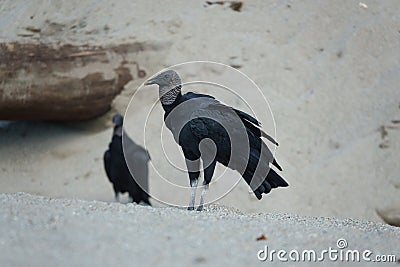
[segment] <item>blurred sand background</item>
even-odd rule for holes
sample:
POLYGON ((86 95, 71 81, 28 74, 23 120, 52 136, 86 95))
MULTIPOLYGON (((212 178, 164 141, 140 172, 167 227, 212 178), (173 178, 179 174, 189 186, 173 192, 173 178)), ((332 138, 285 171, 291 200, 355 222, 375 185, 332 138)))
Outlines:
MULTIPOLYGON (((400 88, 400 1, 367 1, 362 5, 357 1, 246 1, 239 12, 231 9, 228 5, 210 5, 203 1, 75 1, 19 1, 3 0, 0 4, 0 40, 5 41, 38 41, 42 42, 99 45, 140 42, 144 48, 126 58, 134 78, 114 101, 112 111, 95 121, 76 123, 20 122, 0 122, 0 192, 9 193, 21 191, 45 196, 107 201, 113 201, 112 188, 105 175, 102 158, 112 132, 110 118, 116 111, 124 112, 135 90, 150 76, 168 66, 192 60, 210 60, 234 66, 254 80, 270 103, 276 122, 276 138, 280 144, 276 152, 277 159, 284 168, 283 175, 290 184, 289 188, 276 190, 259 201, 249 193, 247 185, 243 181, 229 194, 217 202, 247 212, 285 212, 305 215, 363 219, 380 221, 374 209, 400 205, 400 88), (40 34, 26 35, 26 27, 41 28, 40 34), (139 78, 136 64, 145 71, 147 77, 139 78)), ((137 110, 136 116, 149 109, 158 97, 154 88, 141 96, 141 106, 130 107, 137 110)), ((154 131, 148 131, 148 137, 157 140, 161 134, 157 130, 163 114, 159 105, 154 111, 154 131)), ((162 155, 149 149, 154 164, 166 173, 170 168, 162 155)), ((158 187, 156 171, 150 170, 150 190, 162 194, 163 188, 158 187)), ((140 137, 143 130, 130 124, 128 133, 139 143, 143 143, 140 137)), ((174 179, 188 182, 186 173, 176 173, 174 179)), ((165 192, 167 196, 186 200, 188 196, 165 192)), ((239 101, 228 104, 243 109, 247 108, 239 101)), ((242 88, 241 95, 248 94, 247 88, 242 88)), ((233 174, 228 172, 226 179, 233 174)))

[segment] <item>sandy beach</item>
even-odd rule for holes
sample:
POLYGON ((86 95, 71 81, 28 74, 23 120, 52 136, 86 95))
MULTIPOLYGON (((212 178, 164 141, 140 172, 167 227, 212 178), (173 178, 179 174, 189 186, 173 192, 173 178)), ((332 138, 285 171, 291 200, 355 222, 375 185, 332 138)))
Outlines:
MULTIPOLYGON (((131 264, 125 258, 132 254, 148 266, 160 265, 171 266, 175 257, 184 257, 178 265, 206 264, 222 250, 225 256, 211 262, 215 266, 229 262, 230 257, 237 257, 237 265, 258 264, 255 253, 260 246, 254 239, 263 231, 276 247, 305 247, 310 244, 321 247, 334 244, 340 236, 348 235, 351 246, 376 245, 383 252, 391 252, 399 233, 397 229, 382 225, 376 210, 399 205, 400 201, 400 56, 400 1, 325 1, 245 1, 239 10, 234 10, 229 4, 209 4, 205 1, 103 1, 97 0, 73 1, 17 1, 5 0, 0 3, 0 42, 34 42, 96 46, 134 45, 140 49, 122 54, 108 54, 110 62, 123 61, 133 78, 113 101, 111 111, 94 120, 81 122, 0 121, 0 169, 1 229, 14 229, 1 239, 0 245, 9 247, 0 259, 7 265, 49 266, 61 259, 67 260, 73 255, 72 265, 101 264, 131 264), (260 105, 260 96, 243 83, 236 83, 228 71, 219 71, 206 65, 182 71, 184 80, 220 78, 237 85, 233 90, 246 101, 217 89, 203 86, 189 86, 182 89, 215 95, 222 101, 236 108, 247 110, 249 106, 259 115, 264 126, 279 142, 276 156, 290 187, 276 190, 259 201, 250 193, 247 184, 242 181, 228 194, 214 203, 239 210, 242 215, 216 210, 194 215, 152 199, 154 208, 114 203, 114 193, 103 169, 103 156, 112 135, 111 117, 117 112, 127 113, 126 130, 130 137, 150 151, 151 159, 149 182, 151 195, 175 203, 187 203, 189 196, 186 192, 166 190, 160 181, 161 176, 184 186, 189 184, 187 174, 172 167, 166 157, 179 164, 183 159, 166 135, 166 146, 171 149, 169 154, 161 153, 160 139, 163 113, 155 87, 140 89, 145 80, 164 68, 185 62, 197 60, 219 62, 242 72, 255 82, 270 105, 276 128, 265 104, 260 105), (128 243, 125 231, 132 235, 138 229, 138 240, 151 240, 141 248, 128 243), (70 240, 69 233, 84 239, 83 233, 101 231, 100 221, 104 222, 105 231, 100 238, 91 235, 85 240, 70 240), (122 248, 114 258, 106 256, 109 243, 117 241, 122 248), (203 256, 200 248, 218 242, 219 249, 203 256), (136 223, 147 226, 157 220, 156 231, 150 234, 147 228, 128 226, 136 223), (37 257, 37 251, 60 243, 56 250, 37 257), (28 245, 39 237, 45 240, 37 249, 30 249, 28 245), (147 250, 155 247, 159 256, 150 260, 147 250), (29 234, 29 219, 39 232, 29 234), (273 214, 296 214, 296 219, 286 221, 286 216, 273 214), (344 225, 353 220, 362 220, 353 228, 344 225), (59 216, 61 222, 49 222, 52 217, 59 216), (206 230, 211 221, 213 226, 206 236, 206 230), (140 122, 146 118, 146 132, 140 122), (22 255, 32 257, 32 265, 22 255), (72 244, 83 243, 83 250, 72 244), (197 229, 189 229, 188 224, 195 224, 197 229), (134 94, 136 100, 127 108, 134 94), (330 229, 330 220, 335 221, 330 229), (32 195, 14 193, 24 192, 32 195)), ((237 174, 219 166, 216 173, 221 176, 210 188, 211 196, 227 182, 237 178, 237 174)), ((80 78, 83 67, 62 74, 80 78)), ((102 63, 101 68, 115 68, 102 63)))
POLYGON ((309 266, 312 261, 329 264, 364 266, 371 261, 378 265, 386 266, 392 262, 377 262, 376 256, 399 255, 398 241, 400 237, 400 233, 397 228, 378 223, 347 219, 341 220, 332 218, 306 217, 288 214, 251 214, 243 213, 231 208, 212 205, 203 212, 192 212, 175 208, 155 208, 131 204, 106 203, 97 201, 90 201, 47 198, 18 193, 20 194, 0 194, 1 207, 0 228, 3 233, 0 238, 0 265, 5 266, 79 266, 92 265, 107 266, 111 265, 174 266, 217 266, 234 264, 238 266, 292 265, 309 266), (299 251, 300 255, 306 250, 316 251, 316 258, 293 260, 286 255, 287 261, 281 261, 275 256, 266 258, 263 253, 258 254, 260 250, 265 250, 265 246, 270 250, 299 251), (359 252, 360 260, 342 257, 350 250, 359 252), (336 250, 336 254, 321 256, 321 250, 336 250), (362 254, 367 250, 372 251, 364 261, 362 254), (347 246, 336 244, 340 238, 347 246))

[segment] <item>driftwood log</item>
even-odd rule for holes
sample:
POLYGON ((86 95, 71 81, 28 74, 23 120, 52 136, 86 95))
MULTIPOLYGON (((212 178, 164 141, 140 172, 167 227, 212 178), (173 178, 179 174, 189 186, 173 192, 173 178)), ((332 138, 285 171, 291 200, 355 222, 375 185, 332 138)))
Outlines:
POLYGON ((132 50, 140 50, 140 44, 127 44, 106 48, 101 47, 64 45, 60 46, 38 43, 15 43, 0 43, 0 120, 84 120, 94 118, 108 111, 114 98, 132 78, 129 68, 125 66, 124 54, 132 50))

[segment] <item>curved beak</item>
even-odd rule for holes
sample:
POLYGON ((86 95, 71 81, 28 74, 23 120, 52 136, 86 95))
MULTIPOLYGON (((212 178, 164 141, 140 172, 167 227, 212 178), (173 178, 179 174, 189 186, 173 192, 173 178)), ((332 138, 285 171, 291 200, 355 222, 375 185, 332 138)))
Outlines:
POLYGON ((143 84, 145 85, 149 85, 156 84, 156 82, 155 78, 153 78, 148 80, 143 84))

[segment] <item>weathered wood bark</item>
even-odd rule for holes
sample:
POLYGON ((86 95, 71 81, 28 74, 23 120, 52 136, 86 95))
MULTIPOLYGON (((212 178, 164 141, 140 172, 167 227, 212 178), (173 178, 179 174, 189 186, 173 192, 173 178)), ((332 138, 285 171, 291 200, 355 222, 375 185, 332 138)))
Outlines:
POLYGON ((111 102, 114 98, 132 78, 129 68, 125 66, 124 55, 128 50, 140 50, 137 44, 126 44, 108 48, 70 45, 54 46, 41 43, 0 43, 0 120, 83 120, 93 118, 102 114, 109 110, 111 102))

